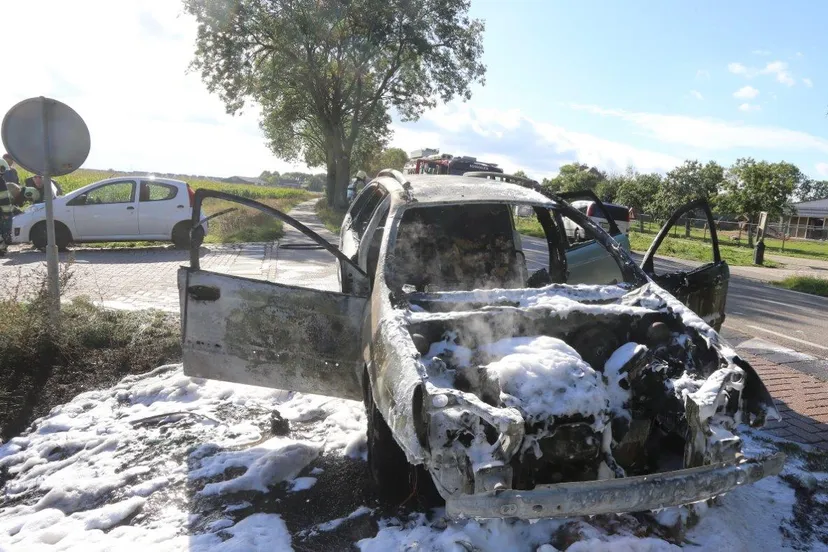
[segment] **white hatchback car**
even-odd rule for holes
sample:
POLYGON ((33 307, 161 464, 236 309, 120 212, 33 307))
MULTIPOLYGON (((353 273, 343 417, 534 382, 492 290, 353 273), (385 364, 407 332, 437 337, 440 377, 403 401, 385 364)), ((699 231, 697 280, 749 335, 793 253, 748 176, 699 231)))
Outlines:
MULTIPOLYGON (((54 213, 57 246, 64 250, 70 243, 112 241, 172 241, 177 248, 188 248, 190 241, 189 225, 191 220, 194 190, 184 181, 148 176, 135 177, 117 177, 93 183, 54 199, 54 213)), ((32 243, 37 249, 44 249, 47 244, 45 218, 45 205, 41 203, 32 206, 23 213, 13 218, 12 243, 32 243)), ((206 218, 202 216, 202 227, 206 235, 207 227, 206 218)))

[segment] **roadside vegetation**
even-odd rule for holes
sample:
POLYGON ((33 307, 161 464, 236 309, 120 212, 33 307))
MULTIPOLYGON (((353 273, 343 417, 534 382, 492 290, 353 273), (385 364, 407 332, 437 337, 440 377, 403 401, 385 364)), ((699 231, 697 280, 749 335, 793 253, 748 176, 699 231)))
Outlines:
MULTIPOLYGON (((712 258, 712 250, 708 234, 705 241, 699 229, 698 235, 691 233, 691 239, 668 236, 659 248, 658 255, 702 262, 710 262, 712 258)), ((731 266, 753 266, 753 250, 744 246, 733 245, 725 243, 720 239, 720 252, 723 259, 731 266)), ((543 230, 539 222, 534 217, 516 217, 516 228, 522 234, 539 238, 544 238, 543 230)), ((631 251, 643 253, 647 251, 656 235, 655 231, 650 233, 633 231, 632 227, 629 235, 631 251)), ((766 257, 763 266, 771 268, 779 267, 780 265, 766 257)))
POLYGON ((336 234, 340 232, 342 222, 346 211, 330 206, 325 198, 321 198, 315 205, 315 209, 317 214, 327 229, 336 234))
MULTIPOLYGON (((781 239, 766 237, 764 241, 765 245, 765 255, 772 254, 797 257, 828 260, 828 241, 805 240, 799 239, 781 241, 781 239)), ((734 248, 738 248, 750 251, 752 256, 753 247, 749 245, 746 232, 740 232, 736 230, 726 230, 718 229, 717 234, 720 245, 734 248)), ((644 222, 642 226, 638 221, 631 221, 630 231, 655 236, 660 229, 661 225, 651 221, 644 222)), ((710 235, 708 230, 693 227, 690 231, 690 238, 694 240, 709 240, 710 235)), ((684 228, 679 224, 675 230, 683 236, 684 228)), ((765 266, 768 266, 766 257, 765 266)))
MULTIPOLYGON (((712 247, 708 238, 706 242, 700 237, 683 238, 667 236, 660 246, 657 255, 695 261, 712 262, 712 247)), ((753 266, 753 249, 742 246, 735 246, 720 242, 719 250, 723 260, 732 266, 753 266)), ((631 250, 643 253, 647 251, 655 237, 655 233, 651 234, 630 231, 629 237, 631 250)), ((769 268, 778 268, 780 264, 765 257, 763 266, 769 268)))
POLYGON ((773 285, 787 289, 820 296, 824 297, 828 297, 828 279, 806 276, 792 276, 779 281, 773 282, 773 285))
MULTIPOLYGON (((17 291, 9 298, 0 301, 0 367, 0 439, 6 440, 20 432, 35 419, 46 414, 53 407, 66 402, 79 393, 112 385, 126 375, 146 372, 162 364, 180 360, 179 327, 177 316, 159 311, 125 311, 102 309, 83 297, 63 302, 59 330, 50 329, 45 276, 39 275, 28 280, 35 286, 35 292, 24 297, 17 291)), ((63 265, 61 277, 61 290, 71 286, 71 269, 63 265)))

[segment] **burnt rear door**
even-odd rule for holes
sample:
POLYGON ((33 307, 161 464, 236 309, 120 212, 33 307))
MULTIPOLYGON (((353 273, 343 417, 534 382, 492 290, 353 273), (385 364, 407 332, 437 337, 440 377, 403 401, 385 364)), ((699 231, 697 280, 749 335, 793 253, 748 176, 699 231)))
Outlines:
POLYGON ((715 222, 708 203, 704 200, 697 200, 678 209, 660 230, 643 259, 641 268, 660 285, 685 304, 715 329, 720 330, 725 318, 725 310, 730 274, 728 264, 721 258, 715 222), (655 256, 669 236, 672 229, 680 239, 704 245, 710 252, 710 262, 693 269, 684 269, 668 260, 660 259, 656 268, 655 256), (676 227, 677 222, 682 222, 681 227, 676 227))
POLYGON ((183 372, 190 376, 354 399, 363 398, 358 375, 362 365, 361 332, 367 304, 367 279, 363 271, 331 244, 291 217, 258 202, 219 192, 198 189, 193 210, 193 228, 197 227, 203 200, 209 198, 221 199, 220 211, 211 216, 233 209, 248 208, 257 209, 294 227, 344 263, 348 263, 355 278, 353 289, 363 291, 348 294, 202 270, 199 255, 200 238, 194 233, 189 267, 180 268, 178 277, 182 325, 183 372))

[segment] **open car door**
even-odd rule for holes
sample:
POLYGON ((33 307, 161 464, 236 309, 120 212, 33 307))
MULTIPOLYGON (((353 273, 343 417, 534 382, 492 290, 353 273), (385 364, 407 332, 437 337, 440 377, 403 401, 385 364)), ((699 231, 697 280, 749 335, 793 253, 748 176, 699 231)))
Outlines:
MULTIPOLYGON (((727 263, 721 259, 715 223, 709 204, 704 200, 697 200, 678 209, 661 229, 643 259, 641 268, 661 286, 685 304, 716 330, 720 330, 725 318, 726 301, 730 275, 727 263), (691 270, 675 270, 675 267, 661 267, 657 274, 654 259, 655 255, 670 231, 680 219, 687 221, 693 212, 703 212, 711 247, 711 262, 691 270)), ((686 229, 682 229, 682 235, 690 231, 690 239, 694 239, 690 225, 686 222, 686 229)))
MULTIPOLYGON (((598 242, 592 232, 567 217, 560 217, 560 224, 565 235, 567 265, 569 274, 566 283, 601 285, 622 281, 623 277, 615 260, 602 244, 598 242)), ((578 209, 572 202, 583 201, 594 202, 599 214, 596 218, 604 219, 596 222, 624 249, 629 251, 629 238, 619 228, 609 211, 593 191, 589 190, 576 191, 559 193, 556 195, 578 209)))
POLYGON ((361 333, 367 302, 367 276, 360 268, 327 241, 293 218, 264 204, 222 192, 200 189, 195 194, 192 220, 190 266, 179 269, 178 278, 181 312, 184 373, 190 376, 361 400, 362 391, 358 376, 362 369, 361 333), (199 251, 204 232, 198 232, 203 201, 214 197, 230 207, 211 214, 208 220, 239 208, 257 209, 295 228, 335 256, 339 262, 350 264, 350 272, 357 279, 350 288, 359 292, 345 294, 201 270, 199 251))

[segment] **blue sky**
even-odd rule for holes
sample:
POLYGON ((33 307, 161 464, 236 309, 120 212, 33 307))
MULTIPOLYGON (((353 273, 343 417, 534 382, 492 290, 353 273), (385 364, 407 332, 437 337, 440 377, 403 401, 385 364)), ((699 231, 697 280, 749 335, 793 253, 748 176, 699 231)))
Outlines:
MULTIPOLYGON (((437 107, 416 123, 395 122, 392 143, 407 150, 435 146, 445 152, 474 155, 500 163, 508 170, 523 169, 536 178, 552 176, 563 163, 579 161, 613 171, 632 163, 640 169, 665 172, 688 157, 728 164, 741 156, 792 161, 810 176, 828 178, 828 87, 826 70, 828 3, 794 2, 792 7, 772 2, 556 2, 541 0, 472 0, 472 14, 486 21, 484 60, 488 68, 485 87, 475 87, 472 101, 437 107)), ((207 93, 198 76, 185 72, 193 51, 195 25, 175 0, 17 0, 4 6, 4 42, 16 45, 10 64, 14 77, 0 89, 0 111, 27 97, 44 94, 70 103, 88 122, 93 140, 87 167, 216 175, 255 175, 265 169, 284 171, 300 167, 275 159, 266 148, 254 109, 237 118, 228 116, 218 98, 207 93), (45 45, 31 39, 35 20, 60 40, 45 45)))
POLYGON ((502 155, 541 178, 562 162, 580 160, 610 170, 623 169, 625 159, 647 170, 667 170, 671 161, 696 158, 728 164, 741 156, 796 162, 807 175, 828 177, 828 91, 823 80, 828 40, 823 26, 828 19, 828 5, 800 2, 794 8, 771 2, 577 2, 513 1, 475 0, 471 12, 486 21, 485 60, 488 70, 485 86, 476 88, 472 102, 452 106, 454 132, 439 120, 446 114, 431 114, 419 123, 399 125, 404 132, 435 132, 447 148, 461 148, 465 154, 502 155))

